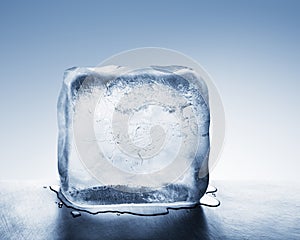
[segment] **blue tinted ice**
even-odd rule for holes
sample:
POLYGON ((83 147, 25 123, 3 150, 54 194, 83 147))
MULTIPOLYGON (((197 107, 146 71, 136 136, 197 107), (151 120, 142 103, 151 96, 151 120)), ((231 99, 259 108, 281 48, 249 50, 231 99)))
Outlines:
POLYGON ((59 128, 58 151, 58 162, 62 193, 67 200, 76 205, 85 207, 98 206, 99 208, 116 209, 132 204, 141 205, 189 206, 198 203, 205 192, 208 184, 209 128, 210 119, 208 101, 208 92, 204 81, 190 68, 179 66, 154 66, 142 69, 133 69, 117 66, 107 66, 91 68, 72 68, 66 71, 58 103, 58 120, 59 128))

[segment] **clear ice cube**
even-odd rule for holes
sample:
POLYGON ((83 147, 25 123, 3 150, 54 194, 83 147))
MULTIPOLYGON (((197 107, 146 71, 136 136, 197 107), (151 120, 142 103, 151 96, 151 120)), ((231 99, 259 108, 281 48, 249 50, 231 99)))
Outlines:
POLYGON ((208 92, 205 82, 191 68, 180 66, 153 66, 141 69, 133 69, 117 66, 107 66, 90 68, 73 68, 66 70, 63 83, 58 102, 58 124, 59 128, 58 149, 58 166, 61 184, 61 192, 68 201, 77 206, 86 207, 96 206, 107 209, 116 209, 132 204, 140 205, 190 206, 198 203, 205 192, 208 184, 209 130, 210 118, 208 100, 208 92))

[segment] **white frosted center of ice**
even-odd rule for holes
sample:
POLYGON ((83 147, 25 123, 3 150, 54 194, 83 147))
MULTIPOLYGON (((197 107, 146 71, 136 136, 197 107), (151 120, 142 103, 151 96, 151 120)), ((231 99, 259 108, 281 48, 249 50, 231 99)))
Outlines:
POLYGON ((141 86, 129 87, 123 89, 117 88, 113 90, 108 94, 105 91, 100 98, 95 110, 94 117, 94 129, 97 142, 105 158, 115 167, 125 172, 137 174, 144 174, 159 171, 168 166, 178 157, 189 158, 187 151, 180 152, 182 144, 186 144, 185 149, 190 149, 192 153, 194 148, 186 145, 192 141, 188 137, 194 136, 192 142, 197 143, 196 135, 188 133, 192 130, 188 127, 194 119, 195 120, 193 111, 190 106, 180 112, 180 106, 186 105, 187 100, 181 96, 173 89, 167 86, 160 84, 142 84, 141 86))

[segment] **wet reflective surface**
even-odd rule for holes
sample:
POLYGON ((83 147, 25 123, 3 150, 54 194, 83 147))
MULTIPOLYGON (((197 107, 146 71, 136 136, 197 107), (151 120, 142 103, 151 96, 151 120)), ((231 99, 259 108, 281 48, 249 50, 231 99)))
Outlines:
POLYGON ((2 239, 300 239, 300 231, 299 227, 300 217, 300 187, 295 184, 271 184, 244 182, 215 182, 212 184, 218 188, 216 195, 222 204, 218 207, 207 207, 203 206, 192 209, 170 210, 168 214, 157 216, 138 216, 127 214, 112 213, 98 214, 94 215, 69 208, 63 205, 60 209, 58 205, 60 201, 54 193, 47 187, 56 183, 22 182, 1 182, 0 187, 0 205, 1 209, 0 228, 0 235, 2 239))

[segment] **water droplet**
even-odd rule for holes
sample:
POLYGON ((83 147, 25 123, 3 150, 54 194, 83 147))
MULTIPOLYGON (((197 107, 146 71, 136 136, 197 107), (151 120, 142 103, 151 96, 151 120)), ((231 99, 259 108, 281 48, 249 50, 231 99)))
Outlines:
POLYGON ((209 194, 205 194, 200 200, 200 205, 211 207, 218 207, 220 205, 220 201, 217 199, 213 197, 208 195, 209 194))
POLYGON ((47 189, 47 186, 43 186, 44 189, 47 189))
POLYGON ((71 216, 72 214, 73 218, 76 218, 81 216, 81 213, 77 211, 71 211, 71 216))
POLYGON ((62 202, 59 202, 58 205, 59 208, 62 208, 63 204, 62 202))
POLYGON ((207 188, 206 193, 213 193, 217 192, 217 188, 211 185, 210 184, 207 188))

